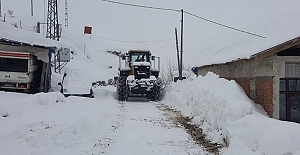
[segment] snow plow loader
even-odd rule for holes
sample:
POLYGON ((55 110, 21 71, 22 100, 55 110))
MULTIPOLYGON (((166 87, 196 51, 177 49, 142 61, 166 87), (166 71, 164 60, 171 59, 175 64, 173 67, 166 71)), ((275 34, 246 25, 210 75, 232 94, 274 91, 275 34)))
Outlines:
POLYGON ((126 53, 120 55, 119 60, 119 75, 117 83, 117 99, 120 101, 126 101, 130 97, 139 97, 146 98, 152 101, 157 101, 161 99, 162 95, 162 87, 161 80, 159 77, 160 58, 158 57, 152 56, 150 50, 131 50, 126 53), (122 67, 122 60, 126 63, 122 67), (158 65, 158 68, 155 68, 156 61, 158 65), (156 60, 157 57, 157 62, 156 60))

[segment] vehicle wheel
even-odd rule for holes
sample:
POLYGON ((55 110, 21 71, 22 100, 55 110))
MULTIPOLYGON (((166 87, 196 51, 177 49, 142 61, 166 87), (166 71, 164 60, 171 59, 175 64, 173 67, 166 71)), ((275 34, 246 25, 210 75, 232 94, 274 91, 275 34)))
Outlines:
POLYGON ((117 99, 120 101, 125 101, 127 99, 127 95, 128 91, 126 82, 127 78, 126 76, 122 76, 118 79, 117 88, 117 99))
POLYGON ((161 80, 159 78, 153 86, 152 90, 149 95, 149 99, 152 101, 159 101, 161 100, 163 95, 162 88, 161 80))
POLYGON ((158 88, 156 84, 154 84, 152 90, 149 95, 149 97, 151 101, 157 101, 158 99, 158 91, 157 93, 158 89, 158 88))

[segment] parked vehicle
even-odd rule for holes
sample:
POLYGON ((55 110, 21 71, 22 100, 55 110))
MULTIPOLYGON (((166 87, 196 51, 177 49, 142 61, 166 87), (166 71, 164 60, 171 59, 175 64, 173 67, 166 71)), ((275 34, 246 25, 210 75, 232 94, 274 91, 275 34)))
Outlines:
POLYGON ((94 93, 92 85, 91 77, 89 72, 85 70, 80 70, 76 69, 76 70, 66 70, 63 76, 62 82, 60 82, 57 84, 61 86, 61 90, 60 91, 63 95, 67 97, 70 96, 78 96, 94 98, 94 93))
POLYGON ((37 57, 29 53, 21 52, 16 52, 0 51, 0 90, 4 90, 21 92, 30 93, 35 93, 39 91, 39 89, 41 82, 41 75, 43 63, 42 61, 37 59, 37 57))

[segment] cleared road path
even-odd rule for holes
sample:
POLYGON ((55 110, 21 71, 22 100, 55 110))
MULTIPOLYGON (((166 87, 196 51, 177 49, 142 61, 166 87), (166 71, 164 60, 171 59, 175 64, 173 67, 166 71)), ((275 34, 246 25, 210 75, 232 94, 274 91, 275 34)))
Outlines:
POLYGON ((202 148, 195 144, 190 137, 185 131, 182 127, 179 127, 167 119, 168 112, 163 111, 158 108, 160 105, 156 102, 151 102, 127 101, 119 104, 120 112, 118 118, 115 122, 115 135, 112 141, 112 145, 108 151, 104 154, 119 155, 142 155, 182 155, 205 154, 202 148))

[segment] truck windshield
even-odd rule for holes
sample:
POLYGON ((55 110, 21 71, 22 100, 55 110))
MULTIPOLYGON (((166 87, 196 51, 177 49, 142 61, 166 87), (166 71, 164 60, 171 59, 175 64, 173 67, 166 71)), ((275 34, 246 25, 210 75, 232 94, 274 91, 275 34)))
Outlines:
POLYGON ((149 62, 149 53, 142 52, 138 53, 139 52, 135 53, 131 53, 131 57, 130 60, 131 58, 131 63, 136 62, 149 62))
POLYGON ((15 72, 28 72, 28 59, 21 59, 5 58, 0 58, 0 71, 15 72))

